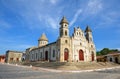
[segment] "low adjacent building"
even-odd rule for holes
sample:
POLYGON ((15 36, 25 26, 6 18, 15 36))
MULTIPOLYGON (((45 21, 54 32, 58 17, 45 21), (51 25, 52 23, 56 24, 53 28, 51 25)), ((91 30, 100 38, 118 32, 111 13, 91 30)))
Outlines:
POLYGON ((3 63, 5 62, 5 55, 0 55, 0 62, 3 63))
POLYGON ((6 63, 17 63, 22 62, 22 60, 23 52, 19 51, 15 51, 10 50, 6 51, 6 61, 5 59, 6 63))
POLYGON ((112 52, 106 55, 98 56, 97 57, 97 62, 110 62, 119 63, 120 65, 120 52, 112 52))
POLYGON ((97 62, 105 62, 106 60, 106 56, 102 55, 104 56, 97 56, 97 62))
POLYGON ((116 63, 120 63, 120 52, 113 52, 111 53, 110 53, 106 55, 107 61, 116 63))

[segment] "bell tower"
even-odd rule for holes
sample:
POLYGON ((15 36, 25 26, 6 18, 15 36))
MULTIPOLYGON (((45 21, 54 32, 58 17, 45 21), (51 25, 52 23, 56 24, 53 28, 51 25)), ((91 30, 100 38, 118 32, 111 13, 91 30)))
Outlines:
POLYGON ((96 61, 96 50, 95 45, 93 41, 92 31, 89 26, 87 26, 85 31, 86 35, 86 38, 88 42, 89 52, 89 60, 94 61, 96 61))
POLYGON ((68 26, 69 24, 66 18, 64 16, 60 22, 60 31, 59 35, 60 33, 60 37, 69 37, 69 31, 68 26))
POLYGON ((60 23, 59 33, 59 37, 57 41, 58 46, 57 44, 58 47, 60 56, 59 60, 62 62, 68 61, 72 61, 72 55, 71 48, 72 50, 71 45, 71 39, 69 35, 69 27, 68 26, 69 24, 66 18, 64 17, 63 17, 60 22, 59 25, 60 23))
POLYGON ((85 31, 86 35, 86 40, 87 38, 88 42, 93 42, 92 31, 89 26, 87 26, 85 31))

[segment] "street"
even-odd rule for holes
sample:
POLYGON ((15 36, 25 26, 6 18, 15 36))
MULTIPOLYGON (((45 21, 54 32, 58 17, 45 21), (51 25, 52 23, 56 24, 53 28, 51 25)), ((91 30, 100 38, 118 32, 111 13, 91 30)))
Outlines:
POLYGON ((1 64, 0 62, 0 79, 120 79, 120 69, 117 68, 117 69, 108 70, 104 71, 88 72, 74 73, 58 72, 52 72, 40 70, 34 70, 36 69, 22 67, 9 65, 5 64, 1 64))

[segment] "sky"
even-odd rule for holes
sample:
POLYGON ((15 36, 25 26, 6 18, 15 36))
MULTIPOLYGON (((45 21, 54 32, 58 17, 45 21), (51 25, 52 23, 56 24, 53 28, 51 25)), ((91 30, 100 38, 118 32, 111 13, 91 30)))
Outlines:
POLYGON ((59 27, 60 27, 59 23, 64 15, 67 19, 69 23, 70 36, 72 35, 74 27, 78 27, 79 26, 84 31, 87 25, 92 29, 93 38, 97 51, 103 49, 103 48, 118 49, 120 50, 120 0, 0 0, 0 54, 5 54, 6 51, 9 50, 25 51, 25 49, 34 46, 38 46, 38 40, 43 32, 44 32, 49 40, 49 43, 56 41, 59 36, 59 27))

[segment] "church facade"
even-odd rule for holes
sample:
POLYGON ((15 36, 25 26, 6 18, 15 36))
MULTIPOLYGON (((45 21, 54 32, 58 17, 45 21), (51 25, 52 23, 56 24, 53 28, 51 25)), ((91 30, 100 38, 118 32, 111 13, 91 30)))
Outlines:
POLYGON ((48 40, 45 34, 43 33, 39 39, 38 42, 38 46, 33 48, 30 48, 26 50, 28 61, 51 61, 68 62, 83 62, 96 61, 96 50, 92 35, 92 31, 88 25, 85 30, 86 31, 81 30, 80 27, 74 28, 74 32, 71 37, 70 35, 69 37, 69 24, 66 18, 64 16, 60 22, 59 34, 59 38, 57 39, 58 40, 52 43, 48 43, 48 40))

